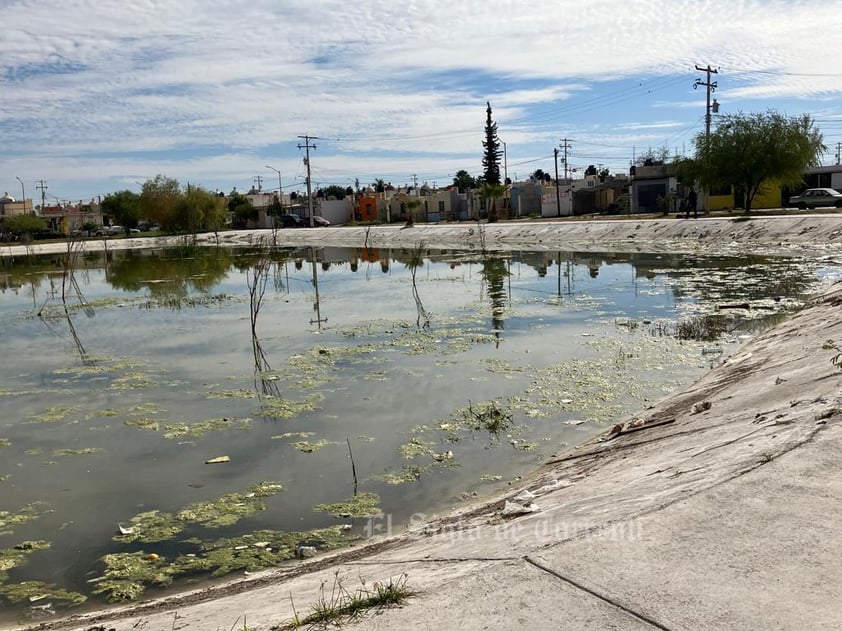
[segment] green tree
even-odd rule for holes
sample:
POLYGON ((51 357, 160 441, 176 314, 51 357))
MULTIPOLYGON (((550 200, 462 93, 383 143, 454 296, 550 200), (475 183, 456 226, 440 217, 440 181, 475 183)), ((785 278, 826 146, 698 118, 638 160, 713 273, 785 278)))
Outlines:
POLYGON ((201 187, 188 185, 186 192, 176 200, 173 210, 173 229, 195 235, 199 230, 217 230, 225 223, 224 204, 223 199, 201 187))
POLYGON ((330 185, 324 189, 325 198, 333 197, 338 200, 344 199, 347 191, 345 187, 337 185, 330 185))
POLYGON ((453 184, 459 192, 465 192, 477 187, 476 179, 465 170, 458 170, 453 180, 453 184))
POLYGON ((788 117, 771 110, 764 113, 725 115, 721 117, 715 130, 707 138, 704 132, 699 133, 695 140, 696 152, 694 160, 683 167, 684 175, 689 170, 704 188, 732 185, 745 191, 745 212, 749 213, 755 196, 772 184, 784 186, 796 186, 802 183, 805 170, 818 164, 821 153, 825 150, 822 134, 815 128, 813 119, 807 113, 799 117, 788 117))
POLYGON ((46 230, 48 226, 47 222, 42 218, 32 214, 24 214, 4 217, 3 222, 6 230, 22 238, 31 238, 32 235, 40 231, 46 230))
POLYGON ((109 194, 104 197, 101 203, 102 212, 111 216, 116 224, 124 226, 127 231, 137 227, 140 217, 141 208, 139 195, 129 190, 125 190, 109 194))
POLYGON ((500 174, 500 158, 502 154, 500 147, 500 142, 497 136, 497 123, 492 121, 492 109, 489 101, 487 104, 487 118, 485 128, 485 139, 482 144, 484 148, 484 154, 482 162, 484 168, 483 179, 486 184, 498 185, 501 183, 500 174))
POLYGON ((153 179, 148 180, 143 184, 140 199, 141 215, 152 222, 156 223, 166 230, 173 230, 177 228, 178 223, 175 213, 176 203, 181 195, 180 185, 177 180, 159 174, 153 179))
POLYGON ((239 193, 233 192, 228 201, 228 211, 232 214, 235 227, 245 227, 248 221, 256 221, 259 215, 257 210, 252 204, 248 197, 239 193))
POLYGON ((481 187, 480 192, 480 197, 485 200, 489 209, 488 214, 488 222, 494 222, 498 221, 498 215, 495 201, 503 196, 507 187, 499 183, 495 184, 484 182, 481 187))

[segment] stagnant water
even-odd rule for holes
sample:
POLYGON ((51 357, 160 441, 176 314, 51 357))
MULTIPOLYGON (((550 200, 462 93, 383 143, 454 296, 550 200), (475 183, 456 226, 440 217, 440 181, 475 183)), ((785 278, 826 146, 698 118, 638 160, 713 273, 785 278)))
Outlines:
POLYGON ((6 258, 0 279, 0 605, 7 618, 47 615, 87 598, 89 603, 154 595, 157 586, 284 563, 303 545, 320 551, 405 525, 510 485, 564 446, 578 443, 696 378, 746 338, 787 316, 830 270, 829 264, 791 259, 527 252, 480 254, 476 252, 334 248, 292 250, 254 247, 248 249, 180 248, 50 256, 6 258), (718 326, 724 331, 713 341, 682 340, 679 334, 718 326))

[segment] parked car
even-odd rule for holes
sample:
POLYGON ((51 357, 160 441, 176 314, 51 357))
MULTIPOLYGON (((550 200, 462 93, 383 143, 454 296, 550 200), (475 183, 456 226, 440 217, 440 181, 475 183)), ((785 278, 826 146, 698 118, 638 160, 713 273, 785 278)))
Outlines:
POLYGON ((794 206, 803 209, 832 206, 842 208, 842 193, 830 188, 812 188, 806 190, 799 195, 790 197, 789 202, 789 206, 794 206))
POLYGON ((281 226, 284 228, 289 228, 302 227, 304 224, 303 220, 297 215, 293 214, 282 214, 279 218, 281 222, 281 226))

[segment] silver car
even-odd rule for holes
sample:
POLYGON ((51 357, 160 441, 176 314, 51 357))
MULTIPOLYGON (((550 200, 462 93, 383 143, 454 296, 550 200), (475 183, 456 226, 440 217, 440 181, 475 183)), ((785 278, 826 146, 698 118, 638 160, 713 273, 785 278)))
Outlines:
POLYGON ((827 207, 832 206, 842 208, 842 193, 830 188, 812 188, 806 190, 799 195, 790 197, 789 201, 789 205, 803 209, 810 209, 818 207, 827 207))

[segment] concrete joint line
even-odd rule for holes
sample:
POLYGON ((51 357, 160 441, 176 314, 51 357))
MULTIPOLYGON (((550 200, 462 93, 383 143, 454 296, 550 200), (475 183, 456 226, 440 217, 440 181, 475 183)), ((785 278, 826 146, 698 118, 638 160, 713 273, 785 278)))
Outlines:
POLYGON ((580 590, 585 592, 610 605, 619 609, 643 622, 663 631, 671 631, 669 628, 641 613, 633 610, 610 598, 573 580, 527 556, 522 557, 526 562, 543 571, 580 590))
POLYGON ((346 564, 348 565, 370 566, 387 565, 403 565, 413 563, 442 564, 480 562, 494 562, 517 561, 523 557, 517 556, 504 556, 502 557, 466 557, 444 558, 411 558, 395 560, 373 560, 369 561, 363 560, 353 561, 346 564))

